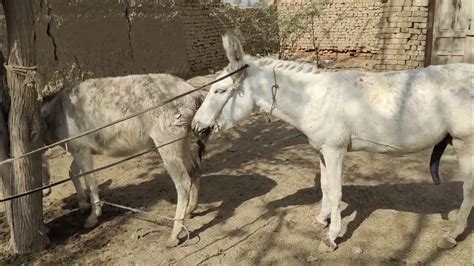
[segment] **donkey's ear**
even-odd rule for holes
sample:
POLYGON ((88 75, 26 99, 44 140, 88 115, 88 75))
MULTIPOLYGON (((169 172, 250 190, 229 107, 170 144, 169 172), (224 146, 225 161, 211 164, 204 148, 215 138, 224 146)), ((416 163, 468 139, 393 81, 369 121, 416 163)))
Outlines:
POLYGON ((227 32, 222 37, 224 49, 225 49, 227 58, 233 67, 237 67, 239 66, 239 62, 243 59, 244 55, 244 52, 241 44, 237 37, 229 31, 227 32))

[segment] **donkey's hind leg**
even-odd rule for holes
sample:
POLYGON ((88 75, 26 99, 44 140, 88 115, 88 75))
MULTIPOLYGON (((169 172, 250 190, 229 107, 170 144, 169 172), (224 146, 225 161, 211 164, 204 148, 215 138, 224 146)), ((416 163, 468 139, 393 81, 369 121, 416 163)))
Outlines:
POLYGON ((193 211, 196 210, 196 209, 198 205, 198 198, 200 183, 200 176, 193 176, 191 180, 191 186, 190 191, 189 202, 187 206, 186 212, 185 214, 187 218, 190 218, 192 214, 193 211))
POLYGON ((195 151, 191 146, 193 145, 189 139, 184 140, 183 154, 187 157, 185 162, 191 179, 191 186, 190 191, 189 202, 186 211, 186 217, 189 218, 194 210, 198 207, 198 197, 199 193, 201 172, 200 165, 200 151, 195 151))
MULTIPOLYGON (((191 176, 189 170, 187 167, 186 157, 183 152, 184 141, 182 140, 160 148, 159 152, 163 160, 165 167, 173 181, 177 192, 177 204, 173 227, 172 231, 167 243, 167 247, 173 247, 178 245, 179 241, 178 237, 183 229, 186 210, 188 204, 191 187, 191 176)), ((161 143, 157 138, 153 137, 155 143, 158 147, 161 143)))
POLYGON ((450 229, 438 242, 438 247, 443 248, 450 248, 456 245, 456 239, 465 229, 467 225, 467 220, 473 206, 474 194, 473 184, 474 180, 473 169, 473 160, 474 156, 473 151, 474 145, 474 140, 471 139, 466 141, 458 140, 453 140, 453 145, 455 148, 457 154, 460 167, 460 174, 464 182, 463 185, 463 196, 464 198, 455 220, 450 229))

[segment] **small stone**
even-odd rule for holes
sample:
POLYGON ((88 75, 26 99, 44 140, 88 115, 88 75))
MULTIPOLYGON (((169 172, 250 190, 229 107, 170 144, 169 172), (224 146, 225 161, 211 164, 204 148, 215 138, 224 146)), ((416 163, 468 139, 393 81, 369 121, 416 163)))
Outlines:
POLYGON ((352 250, 353 254, 358 255, 362 254, 363 253, 362 249, 358 246, 356 246, 352 248, 352 250))
POLYGON ((313 262, 319 260, 319 258, 311 255, 310 255, 305 258, 306 262, 311 263, 309 262, 313 262))

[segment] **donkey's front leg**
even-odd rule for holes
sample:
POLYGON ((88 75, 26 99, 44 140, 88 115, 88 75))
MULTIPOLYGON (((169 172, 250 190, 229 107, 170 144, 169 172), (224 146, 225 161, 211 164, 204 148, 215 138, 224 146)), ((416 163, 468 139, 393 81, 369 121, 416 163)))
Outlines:
MULTIPOLYGON (((96 178, 95 174, 89 174, 84 177, 86 185, 88 188, 90 193, 91 209, 91 213, 87 219, 84 227, 89 228, 94 227, 98 222, 98 218, 102 213, 102 208, 100 202, 98 191, 98 187, 96 178)), ((82 173, 89 171, 93 169, 93 164, 92 157, 91 153, 87 150, 82 150, 73 152, 74 161, 81 172, 82 173)))
POLYGON ((83 213, 88 210, 90 206, 87 202, 87 197, 83 187, 80 179, 75 177, 76 176, 81 173, 80 172, 80 168, 77 164, 75 159, 72 160, 69 170, 69 177, 72 178, 72 181, 77 193, 78 200, 79 206, 81 213, 83 213))
POLYGON ((321 150, 324 158, 324 162, 327 172, 327 194, 329 203, 331 223, 329 227, 328 238, 322 241, 319 248, 322 251, 334 251, 337 247, 335 240, 339 235, 341 228, 341 217, 340 204, 342 196, 342 166, 343 160, 346 150, 344 149, 324 145, 321 150))
POLYGON ((316 221, 320 224, 326 227, 328 222, 327 221, 331 212, 328 196, 328 188, 327 171, 323 155, 324 154, 320 154, 320 182, 322 194, 321 205, 321 209, 320 214, 316 217, 316 221))
POLYGON ((443 248, 453 248, 456 244, 456 238, 464 231, 467 226, 467 221, 474 204, 474 167, 472 162, 474 161, 474 140, 468 140, 464 141, 455 139, 453 141, 453 145, 456 151, 460 167, 460 174, 464 182, 463 187, 463 194, 464 198, 456 217, 450 229, 438 242, 438 247, 443 248))

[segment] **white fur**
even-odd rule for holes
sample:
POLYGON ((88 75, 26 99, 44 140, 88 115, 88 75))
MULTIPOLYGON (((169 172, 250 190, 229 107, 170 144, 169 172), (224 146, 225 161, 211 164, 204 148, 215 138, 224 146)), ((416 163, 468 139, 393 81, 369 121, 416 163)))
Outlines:
MULTIPOLYGON (((433 146, 443 139, 448 133, 454 138, 454 146, 458 154, 464 185, 464 200, 453 228, 440 240, 439 245, 445 247, 455 244, 455 239, 466 227, 467 219, 473 204, 473 182, 472 163, 474 143, 473 129, 474 69, 473 64, 457 64, 438 66, 395 72, 375 73, 356 71, 322 72, 314 69, 310 64, 268 59, 256 59, 246 55, 237 65, 249 64, 238 84, 234 84, 233 79, 226 79, 214 85, 193 120, 193 130, 201 133, 203 128, 219 125, 222 130, 231 127, 237 122, 245 118, 257 107, 286 121, 300 130, 308 137, 310 144, 321 152, 321 185, 323 193, 321 214, 316 219, 324 224, 330 215, 331 221, 328 238, 324 245, 332 249, 336 248, 335 240, 340 232, 340 206, 342 181, 342 163, 345 153, 349 151, 363 151, 398 154, 413 153, 433 146), (276 93, 272 93, 272 88, 277 85, 276 93), (224 89, 226 93, 215 93, 224 89)), ((231 64, 221 75, 235 70, 235 64, 231 64)), ((224 49, 239 49, 239 45, 226 44, 224 49)), ((238 54, 243 52, 227 51, 227 55, 238 54)), ((226 38, 223 42, 229 42, 233 38, 226 38)), ((238 60, 230 57, 231 62, 238 60)))
MULTIPOLYGON (((128 115, 156 105, 165 100, 195 88, 181 79, 167 74, 151 74, 109 78, 92 79, 85 81, 73 88, 62 91, 51 101, 43 105, 42 112, 47 124, 46 142, 50 143, 77 135, 87 130, 99 127, 128 115)), ((68 151, 73 155, 73 161, 70 167, 70 176, 93 169, 92 154, 103 154, 111 156, 122 155, 131 155, 142 150, 189 135, 190 131, 190 122, 201 101, 200 97, 194 94, 179 99, 171 103, 152 111, 67 143, 68 151)), ((188 136, 185 139, 159 149, 164 165, 175 184, 178 196, 177 206, 174 226, 168 243, 171 247, 178 243, 178 235, 182 230, 184 216, 196 208, 199 185, 200 170, 197 152, 192 151, 191 140, 188 136)), ((86 222, 85 227, 95 226, 101 213, 101 209, 97 183, 95 175, 89 175, 84 178, 91 194, 92 211, 86 222)), ((80 180, 74 179, 73 182, 78 194, 80 208, 87 207, 86 195, 80 180)))

